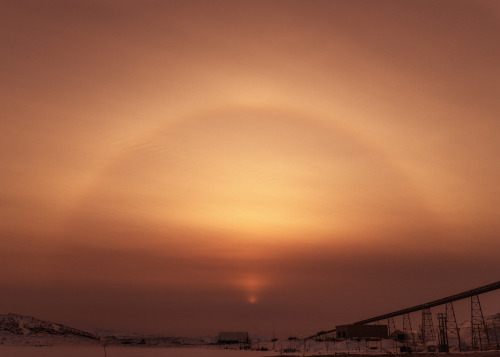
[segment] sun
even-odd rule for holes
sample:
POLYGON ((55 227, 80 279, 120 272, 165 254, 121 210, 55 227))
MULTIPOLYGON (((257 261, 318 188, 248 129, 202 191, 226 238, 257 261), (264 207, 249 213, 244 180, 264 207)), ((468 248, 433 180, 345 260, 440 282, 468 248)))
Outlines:
POLYGON ((257 303, 257 297, 253 295, 250 295, 248 298, 248 302, 251 304, 253 304, 257 303))
POLYGON ((268 284, 268 281, 263 277, 259 275, 255 274, 248 274, 231 281, 231 285, 242 291, 245 295, 247 303, 251 304, 255 304, 259 301, 258 296, 268 284))

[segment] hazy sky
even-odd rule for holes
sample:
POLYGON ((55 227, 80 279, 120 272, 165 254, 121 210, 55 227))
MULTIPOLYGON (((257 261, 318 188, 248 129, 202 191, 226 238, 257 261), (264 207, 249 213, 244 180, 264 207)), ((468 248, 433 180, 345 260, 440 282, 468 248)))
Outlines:
MULTIPOLYGON (((284 336, 306 334, 421 303, 499 280, 500 223, 500 6, 498 1, 338 1, 97 1, 0 1, 0 231, 2 242, 0 253, 0 312, 24 313, 82 328, 96 327, 190 335, 214 335, 221 330, 239 330, 284 336)), ((498 295, 485 296, 485 313, 500 311, 498 295)))

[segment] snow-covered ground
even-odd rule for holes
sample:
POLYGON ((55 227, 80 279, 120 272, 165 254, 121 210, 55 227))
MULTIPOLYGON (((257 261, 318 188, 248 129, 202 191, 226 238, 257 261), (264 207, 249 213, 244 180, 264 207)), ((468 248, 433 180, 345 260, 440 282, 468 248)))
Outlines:
MULTIPOLYGON (((289 356, 331 356, 336 354, 340 357, 353 356, 365 356, 370 355, 374 357, 381 356, 390 356, 390 354, 373 351, 369 352, 357 351, 351 351, 348 355, 346 351, 334 351, 322 349, 310 350, 305 352, 299 351, 292 353, 280 353, 280 351, 252 351, 232 349, 222 349, 218 347, 162 347, 158 348, 150 347, 131 347, 113 346, 107 347, 105 352, 102 346, 46 346, 42 347, 22 346, 0 346, 0 356, 11 357, 260 357, 289 356)), ((448 356, 479 357, 500 357, 500 351, 490 351, 486 352, 467 352, 460 354, 452 354, 448 356)), ((423 353, 415 356, 424 357, 439 356, 435 353, 423 353)), ((399 354, 399 356, 404 356, 404 354, 399 354)))
MULTIPOLYGON (((9 314, 0 316, 0 357, 99 357, 156 357, 165 356, 188 357, 244 357, 295 356, 358 355, 387 356, 400 353, 400 349, 406 342, 398 342, 392 339, 374 340, 348 340, 342 339, 321 341, 290 338, 275 340, 267 336, 251 336, 251 350, 240 350, 238 345, 214 345, 216 337, 182 338, 178 337, 150 336, 138 334, 118 335, 94 334, 70 328, 62 325, 40 320, 27 316, 9 314)), ((470 351, 471 327, 468 321, 460 326, 462 345, 470 356, 478 357, 477 352, 470 351)), ((496 336, 500 335, 500 313, 487 318, 490 338, 495 337, 491 342, 496 346, 496 336)), ((414 344, 408 340, 408 346, 415 352, 427 352, 432 348, 436 349, 437 340, 425 346, 417 339, 414 344)), ((458 352, 458 341, 456 337, 449 336, 450 353, 458 352)), ((500 351, 492 351, 482 357, 500 357, 500 351)), ((426 356, 435 355, 427 353, 426 356)))
POLYGON ((272 351, 249 351, 229 349, 210 348, 200 347, 182 347, 162 348, 140 347, 129 347, 111 346, 106 348, 106 356, 103 347, 95 346, 60 346, 42 347, 8 346, 0 346, 0 356, 11 357, 109 357, 161 357, 165 356, 180 357, 250 357, 275 356, 280 354, 272 351))

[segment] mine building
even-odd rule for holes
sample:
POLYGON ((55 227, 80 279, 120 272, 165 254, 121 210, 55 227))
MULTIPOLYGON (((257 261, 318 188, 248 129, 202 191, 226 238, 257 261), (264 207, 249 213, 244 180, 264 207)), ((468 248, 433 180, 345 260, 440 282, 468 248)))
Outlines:
POLYGON ((336 338, 368 338, 372 337, 379 338, 388 338, 388 329, 387 325, 355 325, 352 324, 348 325, 342 325, 336 326, 336 338))
POLYGON ((217 339, 217 343, 222 344, 246 344, 250 343, 249 333, 247 332, 220 332, 217 339))

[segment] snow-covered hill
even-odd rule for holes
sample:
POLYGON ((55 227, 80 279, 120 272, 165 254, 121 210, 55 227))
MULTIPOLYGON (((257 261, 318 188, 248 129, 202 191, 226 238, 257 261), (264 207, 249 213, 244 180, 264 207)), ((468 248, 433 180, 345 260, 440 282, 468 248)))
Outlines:
POLYGON ((59 324, 37 319, 33 317, 10 313, 6 315, 0 315, 0 343, 29 344, 39 344, 48 345, 70 343, 83 343, 96 341, 99 339, 94 335, 87 332, 72 328, 59 324))

